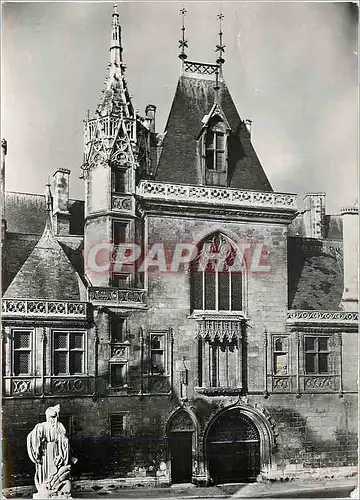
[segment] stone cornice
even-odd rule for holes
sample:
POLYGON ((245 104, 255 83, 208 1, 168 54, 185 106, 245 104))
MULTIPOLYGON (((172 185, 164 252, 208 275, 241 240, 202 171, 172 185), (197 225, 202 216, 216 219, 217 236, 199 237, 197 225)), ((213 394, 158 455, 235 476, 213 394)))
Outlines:
POLYGON ((295 326, 297 325, 313 327, 319 326, 320 327, 335 327, 340 326, 357 327, 358 323, 358 312, 334 311, 306 310, 289 310, 287 313, 287 322, 288 326, 295 326))

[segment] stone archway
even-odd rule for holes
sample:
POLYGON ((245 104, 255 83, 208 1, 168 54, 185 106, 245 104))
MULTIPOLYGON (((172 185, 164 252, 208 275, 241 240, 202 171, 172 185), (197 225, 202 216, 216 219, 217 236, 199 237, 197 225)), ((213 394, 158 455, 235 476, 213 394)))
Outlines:
POLYGON ((249 406, 235 405, 224 409, 214 416, 210 422, 204 435, 205 455, 205 460, 209 478, 215 483, 234 482, 248 482, 255 481, 260 472, 269 468, 271 460, 271 451, 273 444, 271 428, 264 415, 256 409, 249 406))
POLYGON ((170 460, 171 480, 172 483, 189 483, 192 481, 193 471, 194 454, 196 447, 196 425, 194 421, 194 417, 185 409, 180 409, 175 411, 168 421, 167 430, 168 455, 170 460))

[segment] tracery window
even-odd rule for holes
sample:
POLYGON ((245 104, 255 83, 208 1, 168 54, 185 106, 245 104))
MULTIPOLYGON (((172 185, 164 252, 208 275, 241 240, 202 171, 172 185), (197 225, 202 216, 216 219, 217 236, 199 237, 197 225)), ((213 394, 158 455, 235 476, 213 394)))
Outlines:
POLYGON ((191 265, 190 272, 191 304, 191 310, 226 311, 242 311, 242 290, 243 286, 242 273, 242 256, 239 255, 229 240, 221 234, 218 233, 207 238, 199 245, 198 255, 191 265))

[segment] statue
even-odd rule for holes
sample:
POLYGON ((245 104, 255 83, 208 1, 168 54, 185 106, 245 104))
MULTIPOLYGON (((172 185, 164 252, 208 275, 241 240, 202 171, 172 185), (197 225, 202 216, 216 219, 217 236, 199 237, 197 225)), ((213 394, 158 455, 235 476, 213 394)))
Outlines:
POLYGON ((66 436, 66 431, 62 423, 58 421, 61 406, 57 405, 56 406, 47 408, 45 414, 46 418, 46 422, 38 423, 30 433, 27 438, 27 448, 28 454, 32 462, 35 463, 35 485, 37 489, 37 493, 32 496, 37 499, 52 498, 71 498, 70 468, 69 459, 69 442, 66 436))

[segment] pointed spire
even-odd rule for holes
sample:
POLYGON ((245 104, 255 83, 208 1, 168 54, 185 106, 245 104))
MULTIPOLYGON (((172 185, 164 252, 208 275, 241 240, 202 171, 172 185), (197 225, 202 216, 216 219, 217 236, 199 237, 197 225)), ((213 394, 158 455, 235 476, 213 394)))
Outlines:
POLYGON ((48 176, 48 181, 46 185, 45 196, 45 208, 47 213, 48 211, 48 215, 51 216, 52 215, 53 205, 53 197, 51 191, 50 179, 48 176))
POLYGON ((110 51, 111 56, 110 59, 110 63, 115 66, 120 67, 122 62, 122 57, 121 34, 121 29, 119 21, 119 16, 116 3, 114 3, 113 8, 112 21, 111 28, 110 51))
POLYGON ((123 50, 121 38, 121 29, 117 4, 113 4, 110 38, 110 61, 108 67, 108 75, 105 81, 105 87, 100 98, 100 103, 96 112, 98 116, 105 116, 112 113, 121 116, 133 116, 134 112, 130 96, 127 89, 127 83, 125 77, 125 65, 122 59, 122 54, 123 50))
POLYGON ((179 53, 179 58, 184 62, 185 59, 187 59, 187 55, 185 52, 185 48, 188 48, 188 42, 185 38, 185 29, 186 31, 185 24, 185 20, 186 10, 184 7, 180 10, 180 14, 182 17, 182 25, 181 29, 182 33, 182 37, 179 41, 179 47, 181 50, 180 55, 179 53))
POLYGON ((225 45, 223 44, 223 40, 222 21, 224 17, 225 16, 221 13, 216 17, 219 21, 219 42, 216 46, 216 47, 215 51, 220 53, 216 61, 220 68, 220 76, 222 76, 222 66, 225 61, 223 55, 225 51, 225 45))

